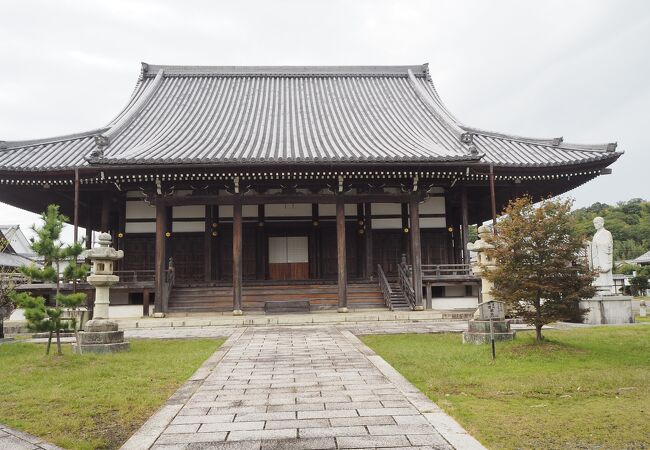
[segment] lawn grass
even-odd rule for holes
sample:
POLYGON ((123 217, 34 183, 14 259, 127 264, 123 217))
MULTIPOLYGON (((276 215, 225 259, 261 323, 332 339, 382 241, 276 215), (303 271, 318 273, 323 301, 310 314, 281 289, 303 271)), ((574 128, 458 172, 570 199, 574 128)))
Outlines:
POLYGON ((623 327, 602 327, 564 331, 545 331, 547 341, 540 345, 535 344, 533 332, 519 332, 516 341, 497 344, 497 361, 491 361, 489 346, 462 345, 460 334, 364 336, 364 341, 485 445, 493 449, 555 449, 594 448, 603 449, 648 448, 650 444, 648 421, 650 414, 650 326, 639 325, 623 327))
POLYGON ((39 344, 13 343, 0 345, 0 378, 2 382, 0 400, 0 423, 34 434, 62 447, 72 449, 117 449, 162 405, 224 341, 214 339, 191 340, 132 340, 130 351, 111 355, 72 355, 70 345, 64 345, 64 356, 44 355, 44 346, 39 344))

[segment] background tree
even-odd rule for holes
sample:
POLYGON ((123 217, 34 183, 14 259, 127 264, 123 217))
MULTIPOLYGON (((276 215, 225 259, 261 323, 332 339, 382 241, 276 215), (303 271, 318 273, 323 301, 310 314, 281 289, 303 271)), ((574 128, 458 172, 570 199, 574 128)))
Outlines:
POLYGON ((587 259, 582 257, 584 237, 576 228, 575 219, 570 213, 572 201, 547 199, 535 206, 530 197, 524 196, 509 203, 497 225, 497 235, 491 235, 488 241, 496 247, 487 251, 487 256, 494 259, 496 266, 494 270, 485 270, 485 276, 495 284, 491 294, 498 300, 504 301, 516 314, 535 327, 537 342, 543 340, 542 327, 551 322, 569 319, 576 316, 582 317, 587 311, 578 309, 577 303, 580 299, 593 297, 596 289, 591 285, 594 275, 589 269, 587 259))
POLYGON ((34 331, 49 331, 49 336, 46 354, 49 354, 52 337, 55 332, 57 341, 57 353, 61 355, 60 334, 61 329, 76 329, 76 319, 80 305, 86 300, 86 294, 73 292, 69 294, 61 294, 61 281, 80 280, 85 278, 89 267, 85 264, 77 265, 77 258, 83 250, 82 243, 77 242, 66 246, 60 240, 62 230, 65 224, 69 219, 60 213, 58 205, 49 205, 46 211, 41 215, 42 225, 38 227, 32 227, 37 237, 31 239, 31 246, 35 253, 42 257, 44 266, 40 268, 34 265, 20 267, 20 271, 31 280, 45 281, 54 283, 56 287, 54 306, 48 306, 44 297, 24 292, 13 294, 13 299, 16 304, 24 309, 29 328, 34 331), (74 311, 70 321, 63 321, 63 307, 74 311), (62 264, 67 264, 62 273, 60 269, 62 264))
POLYGON ((630 280, 630 284, 631 290, 633 295, 637 296, 644 295, 646 290, 650 288, 649 278, 645 275, 637 275, 630 280))

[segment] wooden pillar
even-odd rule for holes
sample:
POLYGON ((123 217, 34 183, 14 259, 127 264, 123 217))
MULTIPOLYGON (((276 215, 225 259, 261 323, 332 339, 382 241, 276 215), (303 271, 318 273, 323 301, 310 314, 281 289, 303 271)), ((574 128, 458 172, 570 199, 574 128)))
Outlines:
POLYGON ((242 253, 242 205, 238 198, 233 207, 233 242, 232 246, 233 252, 233 266, 232 270, 233 278, 233 315, 242 315, 242 279, 243 274, 242 253))
POLYGON ((110 208, 111 200, 110 193, 106 191, 102 193, 101 215, 100 220, 100 231, 105 232, 109 232, 110 228, 110 208))
POLYGON ((212 257, 213 259, 212 250, 212 205, 207 205, 205 206, 204 249, 204 281, 207 282, 211 281, 212 277, 212 257))
POLYGON ((163 296, 166 271, 166 237, 165 235, 167 227, 167 208, 162 198, 156 198, 156 225, 155 248, 155 314, 164 314, 163 296))
POLYGON ((221 281, 222 273, 222 259, 223 257, 222 252, 221 239, 222 230, 220 229, 219 206, 215 204, 212 208, 212 218, 214 226, 212 226, 212 232, 215 233, 211 242, 211 251, 213 256, 212 263, 212 275, 214 280, 221 281))
POLYGON ((322 277, 321 245, 321 230, 319 210, 319 205, 315 202, 312 206, 312 225, 313 247, 313 257, 311 262, 309 263, 314 265, 314 278, 319 279, 322 277))
POLYGON ((77 167, 74 172, 74 212, 73 223, 74 227, 73 232, 73 240, 75 244, 78 242, 78 236, 79 214, 79 205, 80 185, 79 171, 78 171, 77 167))
POLYGON ((415 293, 415 310, 423 310, 422 300, 422 280, 421 247, 421 242, 419 216, 419 195, 415 192, 410 195, 409 207, 411 231, 411 251, 412 273, 412 282, 415 293))
POLYGON ((365 252, 365 226, 364 207, 363 203, 357 203, 357 210, 355 231, 356 247, 356 268, 357 278, 367 278, 367 273, 364 256, 365 252))
POLYGON ((491 205, 493 231, 494 234, 496 234, 496 202, 495 185, 495 181, 493 165, 490 165, 489 180, 490 189, 491 205))
POLYGON ((149 315, 150 300, 150 296, 149 289, 145 288, 143 291, 143 317, 148 317, 149 315))
POLYGON ((409 222, 409 218, 408 203, 401 203, 401 219, 402 223, 401 240, 401 253, 409 255, 409 238, 408 234, 410 231, 409 222))
POLYGON ((256 231, 256 279, 263 280, 266 278, 266 263, 267 257, 265 225, 265 205, 261 203, 258 207, 258 221, 256 231))
POLYGON ((86 247, 87 249, 92 248, 93 244, 93 231, 91 227, 90 229, 90 222, 89 220, 86 226, 86 237, 85 241, 86 247))
POLYGON ((432 286, 430 282, 426 282, 426 309, 432 309, 432 286))
POLYGON ((462 246, 463 264, 470 264, 470 252, 468 248, 469 236, 468 211, 468 204, 467 191, 466 186, 462 186, 461 191, 461 211, 462 233, 462 246))
POLYGON ((365 213, 365 260, 366 274, 367 278, 372 279, 374 278, 374 273, 373 252, 372 229, 372 222, 371 203, 365 203, 364 211, 365 213))
POLYGON ((346 236, 345 215, 344 198, 339 194, 336 199, 336 220, 337 242, 338 276, 338 311, 342 313, 348 312, 347 303, 347 275, 346 252, 346 236))

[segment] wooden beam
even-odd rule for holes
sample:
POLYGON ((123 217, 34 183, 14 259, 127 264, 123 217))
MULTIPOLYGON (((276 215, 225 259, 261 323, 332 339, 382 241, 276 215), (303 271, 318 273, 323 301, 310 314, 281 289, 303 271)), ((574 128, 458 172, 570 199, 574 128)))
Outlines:
POLYGON ((156 200, 156 224, 155 247, 155 313, 157 314, 166 312, 163 309, 163 296, 165 279, 166 261, 166 239, 165 234, 167 226, 167 209, 163 199, 159 197, 156 200))
POLYGON ((419 197, 416 193, 412 193, 410 198, 409 207, 410 223, 412 274, 412 278, 413 288, 415 292, 415 310, 423 310, 422 300, 422 273, 421 250, 421 242, 419 218, 419 197))
POLYGON ((338 277, 338 311, 342 313, 348 312, 347 303, 347 272, 346 249, 345 202, 343 195, 338 195, 336 203, 336 221, 337 243, 338 277))
POLYGON ((233 266, 232 270, 233 278, 233 315, 242 315, 242 283, 243 275, 242 252, 242 205, 240 202, 236 202, 233 206, 233 243, 232 247, 233 251, 233 266))
MULTIPOLYGON (((275 204, 303 204, 307 203, 328 204, 336 204, 338 195, 330 194, 326 195, 316 194, 252 194, 239 196, 233 195, 209 196, 196 196, 168 197, 164 200, 170 206, 199 205, 233 205, 238 202, 244 205, 275 204)), ((370 194, 343 194, 346 203, 364 203, 368 202, 381 203, 404 203, 408 202, 409 194, 370 194)))

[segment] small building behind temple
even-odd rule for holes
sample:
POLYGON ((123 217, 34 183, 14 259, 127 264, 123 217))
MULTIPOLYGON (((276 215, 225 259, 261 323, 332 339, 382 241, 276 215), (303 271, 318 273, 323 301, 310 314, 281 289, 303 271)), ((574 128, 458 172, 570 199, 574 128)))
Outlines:
POLYGON ((19 225, 0 225, 0 271, 6 273, 16 271, 20 266, 41 265, 37 261, 37 256, 33 251, 29 242, 19 225))
POLYGON ((307 301, 310 310, 377 308, 413 310, 475 308, 479 280, 471 273, 468 246, 469 226, 492 218, 509 200, 527 193, 536 199, 561 194, 611 171, 608 167, 622 155, 614 143, 595 145, 571 144, 560 138, 540 139, 488 131, 462 124, 444 105, 432 81, 427 65, 400 66, 246 67, 167 66, 143 64, 133 94, 126 106, 106 126, 76 134, 24 141, 0 141, 0 201, 38 213, 54 202, 81 228, 110 233, 126 257, 117 266, 120 283, 114 287, 111 303, 144 303, 146 312, 263 311, 273 302, 307 301))

